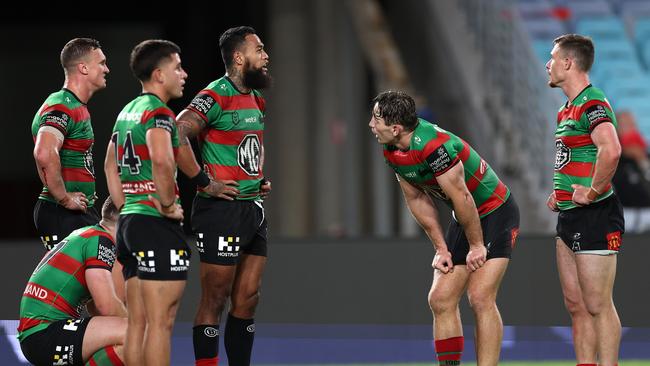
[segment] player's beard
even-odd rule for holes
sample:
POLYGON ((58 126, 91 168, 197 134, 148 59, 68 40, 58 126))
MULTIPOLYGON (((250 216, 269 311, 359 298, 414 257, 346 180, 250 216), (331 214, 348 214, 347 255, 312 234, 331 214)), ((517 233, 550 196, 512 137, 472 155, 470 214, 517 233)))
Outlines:
POLYGON ((272 78, 269 74, 264 72, 262 68, 255 69, 249 64, 247 68, 245 68, 243 75, 243 82, 246 87, 253 89, 265 89, 269 87, 272 82, 272 78))

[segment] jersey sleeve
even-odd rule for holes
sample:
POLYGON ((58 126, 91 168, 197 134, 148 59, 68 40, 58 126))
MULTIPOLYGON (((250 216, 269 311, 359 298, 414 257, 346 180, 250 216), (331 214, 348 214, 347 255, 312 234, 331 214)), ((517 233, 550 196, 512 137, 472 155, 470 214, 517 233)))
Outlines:
POLYGON ((86 247, 85 263, 84 264, 86 268, 101 268, 109 270, 112 270, 116 257, 116 249, 114 243, 107 236, 96 236, 97 240, 90 240, 88 245, 86 247))
POLYGON ((600 124, 605 122, 614 123, 615 119, 613 112, 610 106, 607 102, 599 100, 591 100, 588 106, 584 109, 582 121, 587 129, 592 132, 594 128, 600 124))
POLYGON ((175 116, 173 112, 167 108, 159 108, 152 111, 143 114, 142 121, 145 125, 145 130, 148 130, 152 128, 159 128, 163 129, 167 131, 172 135, 176 134, 176 125, 175 116))
POLYGON ((187 109, 192 111, 198 114, 208 125, 210 121, 218 119, 219 115, 221 112, 221 108, 217 100, 218 97, 215 92, 209 89, 204 89, 197 94, 188 106, 187 109))
POLYGON ((442 175, 460 161, 457 150, 453 144, 436 144, 434 139, 427 144, 423 150, 424 157, 428 165, 431 169, 436 177, 442 175))
POLYGON ((46 126, 54 128, 60 132, 65 136, 67 136, 73 124, 72 118, 68 112, 63 108, 59 105, 54 105, 47 108, 41 115, 39 121, 39 129, 46 126))

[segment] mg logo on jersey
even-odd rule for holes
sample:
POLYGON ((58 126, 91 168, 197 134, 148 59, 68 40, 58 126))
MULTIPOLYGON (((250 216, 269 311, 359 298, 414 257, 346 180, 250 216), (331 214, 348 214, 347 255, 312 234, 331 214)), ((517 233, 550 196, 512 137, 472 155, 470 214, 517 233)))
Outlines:
POLYGON ((154 251, 150 250, 146 252, 142 251, 133 254, 136 258, 138 262, 138 270, 145 272, 149 272, 152 273, 156 272, 154 256, 154 251))
POLYGON ((176 272, 180 272, 187 271, 190 264, 189 256, 189 252, 186 250, 180 250, 170 249, 170 270, 176 272))
POLYGON ((56 346, 54 355, 53 356, 53 361, 52 365, 57 366, 70 365, 74 363, 73 355, 74 345, 69 345, 67 346, 56 346))
POLYGON ((565 145, 561 139, 556 139, 556 155, 554 169, 556 170, 560 170, 568 164, 571 160, 571 149, 565 145))
POLYGON ((225 257, 239 257, 239 252, 240 246, 235 243, 240 243, 240 237, 233 237, 231 236, 227 237, 219 236, 218 252, 218 256, 225 257))
POLYGON ((83 322, 83 319, 79 319, 75 320, 71 319, 68 319, 63 327, 64 330, 72 331, 76 331, 78 330, 78 326, 83 322))
POLYGON ((248 175, 253 176, 259 175, 260 171, 261 145, 258 136, 254 134, 247 134, 242 140, 237 149, 238 159, 238 164, 248 175))

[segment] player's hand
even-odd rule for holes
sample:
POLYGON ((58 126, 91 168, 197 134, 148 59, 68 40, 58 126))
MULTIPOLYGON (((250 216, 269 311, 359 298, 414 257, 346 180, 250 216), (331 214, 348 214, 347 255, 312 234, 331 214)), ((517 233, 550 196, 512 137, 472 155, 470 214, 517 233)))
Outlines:
POLYGON ((444 251, 437 251, 434 257, 432 264, 432 268, 439 270, 444 274, 453 272, 453 265, 451 253, 446 250, 444 251))
POLYGON ((483 266, 486 261, 487 253, 487 248, 482 244, 479 246, 470 246, 470 249, 466 257, 466 263, 468 268, 473 272, 477 270, 483 266))
POLYGON ((587 187, 577 184, 572 184, 573 191, 572 200, 576 205, 583 206, 588 205, 593 202, 588 196, 591 187, 587 187))
POLYGON ((181 221, 184 219, 183 210, 181 206, 175 202, 169 207, 163 208, 161 202, 155 197, 149 194, 148 198, 154 205, 157 211, 163 216, 170 219, 181 221))
POLYGON ((209 185, 202 190, 209 195, 216 198, 220 198, 232 201, 239 194, 239 190, 235 187, 239 185, 236 181, 232 180, 215 180, 211 179, 209 185))
POLYGON ((58 201, 59 204, 65 208, 70 210, 74 210, 86 212, 89 201, 88 200, 83 192, 67 192, 64 198, 58 201))
POLYGON ((272 189, 271 186, 271 181, 265 178, 261 181, 260 189, 260 193, 261 197, 263 200, 267 199, 272 189))
POLYGON ((550 210, 554 212, 558 212, 559 210, 557 205, 557 201, 555 191, 553 191, 549 196, 547 200, 547 206, 550 210))

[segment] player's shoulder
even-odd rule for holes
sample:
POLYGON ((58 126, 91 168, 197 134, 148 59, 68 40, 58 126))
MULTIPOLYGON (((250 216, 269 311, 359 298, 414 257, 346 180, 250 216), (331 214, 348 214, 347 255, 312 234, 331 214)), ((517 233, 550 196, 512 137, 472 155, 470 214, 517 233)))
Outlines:
POLYGON ((599 88, 594 86, 590 86, 584 92, 582 97, 581 104, 583 104, 590 101, 598 101, 607 102, 607 99, 605 94, 603 90, 599 88))
POLYGON ((218 95, 232 95, 237 91, 232 84, 225 75, 224 76, 209 83, 204 89, 204 91, 210 91, 218 95))

